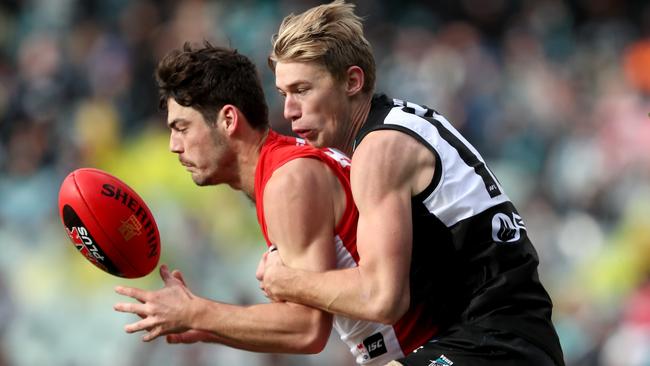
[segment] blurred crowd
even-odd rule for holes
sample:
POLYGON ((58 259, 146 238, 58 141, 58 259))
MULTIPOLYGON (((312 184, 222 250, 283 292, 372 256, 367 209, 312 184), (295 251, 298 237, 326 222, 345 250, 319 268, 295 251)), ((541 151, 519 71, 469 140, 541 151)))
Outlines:
MULTIPOLYGON (((253 274, 264 247, 251 202, 226 187, 196 188, 170 152, 164 114, 159 111, 153 73, 158 59, 186 41, 228 45, 251 57, 258 65, 268 99, 273 127, 290 134, 270 69, 265 66, 271 39, 284 15, 309 8, 319 2, 291 0, 160 1, 146 0, 5 0, 0 3, 0 365, 353 365, 352 359, 334 334, 324 354, 315 356, 258 355, 214 345, 170 346, 161 340, 148 344, 122 330, 124 325, 136 320, 111 309, 120 298, 112 290, 117 283, 156 289, 162 284, 156 273, 139 280, 125 280, 109 276, 86 263, 69 242, 56 211, 59 185, 68 173, 78 167, 97 167, 116 175, 136 189, 150 205, 163 237, 162 261, 182 270, 195 294, 227 302, 244 304, 263 301, 253 274)), ((554 317, 568 365, 650 365, 650 5, 647 1, 593 0, 498 0, 382 1, 356 0, 358 14, 365 16, 367 36, 374 48, 378 66, 378 91, 431 107, 446 116, 480 150, 523 216, 530 235, 540 255, 540 275, 555 303, 554 317)))

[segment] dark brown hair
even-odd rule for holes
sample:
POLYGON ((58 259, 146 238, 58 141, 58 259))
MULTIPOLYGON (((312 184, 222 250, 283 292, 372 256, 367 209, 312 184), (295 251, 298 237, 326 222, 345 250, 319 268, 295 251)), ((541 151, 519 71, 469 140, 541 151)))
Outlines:
POLYGON ((225 105, 231 104, 237 107, 245 116, 252 127, 258 129, 268 128, 268 109, 259 77, 255 65, 245 56, 239 53, 234 49, 213 46, 209 42, 205 41, 202 47, 193 47, 188 41, 184 44, 182 49, 177 49, 168 53, 159 63, 155 74, 160 96, 160 109, 166 109, 168 99, 172 98, 181 105, 194 108, 201 113, 207 122, 215 123, 218 111, 225 105))

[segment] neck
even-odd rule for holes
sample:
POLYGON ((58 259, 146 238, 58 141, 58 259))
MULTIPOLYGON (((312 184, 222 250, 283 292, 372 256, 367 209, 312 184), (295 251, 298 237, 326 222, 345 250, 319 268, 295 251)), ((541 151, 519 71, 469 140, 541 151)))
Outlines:
POLYGON ((344 142, 343 147, 341 150, 349 156, 352 156, 353 152, 353 147, 355 138, 367 119, 371 107, 373 94, 371 93, 360 95, 352 104, 351 117, 349 126, 349 130, 344 142))
POLYGON ((240 190, 250 198, 254 200, 255 194, 254 189, 255 177, 255 173, 261 149, 269 133, 269 128, 262 131, 251 129, 249 137, 238 142, 237 154, 238 178, 236 182, 233 182, 229 185, 234 189, 240 190))

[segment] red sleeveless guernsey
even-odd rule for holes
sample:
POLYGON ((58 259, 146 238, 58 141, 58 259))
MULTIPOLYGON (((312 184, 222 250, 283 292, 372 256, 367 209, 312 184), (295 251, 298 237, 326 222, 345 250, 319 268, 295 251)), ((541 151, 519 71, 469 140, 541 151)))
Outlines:
MULTIPOLYGON (((308 158, 320 160, 335 174, 343 186, 346 196, 346 208, 343 216, 336 226, 334 233, 338 268, 350 268, 358 265, 359 259, 356 244, 356 232, 358 213, 353 201, 350 185, 350 159, 340 151, 330 148, 319 149, 306 145, 303 139, 280 135, 270 129, 268 136, 261 149, 255 175, 255 198, 258 221, 268 246, 272 245, 268 237, 264 216, 263 197, 264 188, 274 171, 293 159, 308 158)), ((347 318, 335 314, 333 326, 339 334, 341 339, 347 344, 357 363, 361 365, 383 365, 390 361, 403 357, 413 351, 433 337, 437 330, 421 304, 412 304, 408 312, 394 325, 389 325, 347 318)))

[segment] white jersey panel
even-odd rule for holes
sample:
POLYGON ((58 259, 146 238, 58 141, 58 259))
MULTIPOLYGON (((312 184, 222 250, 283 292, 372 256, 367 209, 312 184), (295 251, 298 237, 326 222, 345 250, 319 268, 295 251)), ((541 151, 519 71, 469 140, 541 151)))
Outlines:
MULTIPOLYGON (((420 136, 431 147, 437 152, 442 168, 440 181, 430 195, 423 202, 427 209, 431 212, 448 227, 452 226, 460 221, 473 216, 491 207, 510 200, 504 192, 495 198, 491 198, 480 175, 459 156, 458 150, 442 137, 437 127, 427 120, 417 115, 403 111, 400 107, 392 108, 383 123, 401 126, 420 136)), ((484 164, 484 161, 480 155, 453 127, 443 116, 434 113, 433 118, 457 138, 484 164)), ((408 102, 408 106, 423 114, 426 110, 417 105, 408 102)))
MULTIPOLYGON (((392 326, 384 324, 352 319, 338 315, 334 315, 333 326, 338 333, 342 341, 346 343, 357 363, 361 365, 373 366, 380 365, 384 365, 392 360, 398 359, 404 357, 399 342, 392 326), (375 347, 385 347, 387 352, 374 358, 371 358, 368 351, 368 346, 363 343, 368 338, 378 333, 382 334, 381 344, 374 344, 375 347)), ((339 236, 335 236, 335 244, 337 259, 337 268, 347 268, 356 267, 357 264, 352 256, 348 251, 339 236)))

